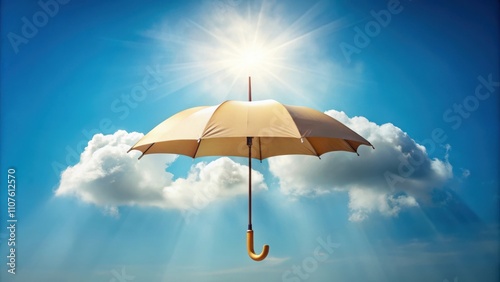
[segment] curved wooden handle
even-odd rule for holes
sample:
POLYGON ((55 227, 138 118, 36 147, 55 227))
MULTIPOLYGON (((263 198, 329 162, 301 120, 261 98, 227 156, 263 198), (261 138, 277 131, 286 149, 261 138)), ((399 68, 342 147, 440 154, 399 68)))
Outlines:
POLYGON ((254 251, 254 247, 253 230, 247 230, 247 251, 250 258, 256 261, 260 261, 264 260, 267 256, 269 252, 269 245, 264 245, 261 253, 257 255, 254 251))

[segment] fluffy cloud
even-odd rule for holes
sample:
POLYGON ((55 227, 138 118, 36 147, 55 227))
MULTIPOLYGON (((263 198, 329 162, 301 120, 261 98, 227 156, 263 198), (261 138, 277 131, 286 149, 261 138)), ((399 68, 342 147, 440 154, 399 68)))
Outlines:
MULTIPOLYGON (((171 155, 148 155, 138 161, 139 152, 133 151, 127 154, 128 149, 144 135, 135 132, 129 133, 121 130, 111 135, 96 134, 90 141, 80 157, 80 161, 62 172, 60 183, 55 192, 55 196, 74 196, 85 202, 90 203, 103 207, 106 212, 112 215, 118 215, 118 207, 124 205, 149 206, 185 210, 204 208, 208 204, 213 201, 247 194, 248 167, 234 162, 228 158, 220 158, 209 163, 200 162, 192 166, 186 178, 178 178, 173 181, 173 175, 165 169, 176 160, 177 156, 171 155)), ((253 190, 258 191, 268 189, 260 172, 252 171, 253 190)))
POLYGON ((366 219, 369 214, 376 211, 388 216, 397 215, 402 208, 418 206, 417 200, 425 201, 432 190, 443 186, 452 175, 452 167, 445 156, 444 160, 429 157, 424 146, 417 143, 399 128, 390 123, 378 125, 362 117, 349 118, 345 113, 331 110, 326 113, 343 123, 370 141, 376 149, 363 146, 359 148, 360 158, 353 153, 340 152, 325 154, 321 159, 305 156, 283 156, 269 159, 270 172, 279 179, 281 192, 295 197, 302 196, 315 196, 336 191, 346 191, 349 195, 350 220, 357 221, 366 219))
MULTIPOLYGON (((362 117, 349 118, 344 112, 330 111, 326 113, 343 123, 370 141, 376 149, 363 146, 359 149, 360 157, 352 153, 340 152, 326 154, 320 159, 308 156, 286 156, 269 158, 270 173, 278 179, 281 192, 292 197, 312 197, 337 191, 345 192, 349 194, 350 221, 362 221, 374 212, 389 216, 395 216, 403 209, 417 206, 430 198, 432 190, 442 187, 452 176, 452 167, 446 156, 442 159, 430 158, 424 146, 417 143, 399 128, 391 124, 378 125, 362 117)), ((149 155, 137 161, 138 152, 125 153, 131 146, 144 135, 134 132, 118 131, 111 135, 96 134, 82 153, 79 162, 63 171, 59 187, 55 191, 56 196, 72 196, 104 208, 107 213, 117 215, 119 206, 150 206, 196 212, 214 201, 247 194, 248 167, 234 162, 228 158, 220 158, 209 163, 201 162, 192 165, 186 178, 176 178, 166 170, 178 157, 171 155, 149 155)), ((253 170, 253 190, 258 191, 267 189, 263 175, 253 170)))

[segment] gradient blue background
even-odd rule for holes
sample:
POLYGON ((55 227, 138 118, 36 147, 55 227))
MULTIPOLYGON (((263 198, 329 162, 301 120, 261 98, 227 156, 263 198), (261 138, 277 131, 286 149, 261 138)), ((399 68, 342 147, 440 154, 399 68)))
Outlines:
MULTIPOLYGON (((166 48, 160 39, 144 34, 164 21, 174 25, 187 19, 195 21, 205 12, 200 8, 229 1, 80 1, 74 0, 59 7, 60 11, 25 44, 19 45, 17 54, 7 36, 11 32, 21 34, 22 17, 31 18, 40 8, 36 1, 1 1, 1 189, 0 198, 1 218, 0 281, 119 281, 115 274, 124 272, 136 281, 282 281, 282 274, 311 256, 318 244, 317 238, 329 238, 338 245, 327 263, 319 263, 306 281, 454 281, 499 281, 499 86, 466 118, 452 121, 442 118, 445 112, 474 93, 480 76, 499 81, 498 1, 402 1, 403 10, 358 54, 353 54, 349 63, 339 47, 342 41, 352 44, 355 26, 362 26, 371 19, 370 11, 386 9, 386 1, 324 1, 321 15, 310 23, 319 25, 342 18, 346 24, 318 39, 322 52, 347 73, 337 81, 346 78, 358 67, 363 69, 362 78, 337 84, 336 88, 303 98, 274 92, 279 101, 310 106, 323 111, 333 109, 345 111, 350 116, 361 115, 376 123, 393 123, 416 140, 427 140, 435 128, 443 129, 450 145, 449 162, 454 166, 454 176, 444 188, 453 199, 442 205, 422 205, 418 208, 402 211, 398 217, 387 217, 375 214, 363 222, 348 222, 348 199, 346 194, 334 194, 282 204, 272 202, 281 197, 269 177, 269 198, 256 197, 255 206, 263 211, 255 219, 260 225, 255 244, 270 243, 272 254, 287 260, 256 263, 247 258, 243 242, 245 227, 245 199, 221 205, 211 205, 187 224, 177 211, 135 207, 122 207, 120 219, 107 216, 98 208, 71 198, 55 198, 54 191, 58 185, 61 170, 76 163, 88 140, 96 133, 110 134, 120 129, 145 133, 160 121, 181 109, 202 104, 217 104, 221 100, 207 93, 193 93, 194 86, 174 70, 164 76, 162 86, 148 93, 148 97, 126 113, 114 111, 111 105, 134 85, 142 81, 147 66, 155 66, 159 57, 163 67, 181 60, 175 48, 166 48), (7 273, 6 185, 7 168, 17 170, 18 262, 16 276, 7 273), (174 89, 169 82, 177 79, 186 80, 174 89), (470 170, 470 176, 461 178, 462 169, 470 170), (111 121, 111 125, 101 126, 103 120, 111 121), (342 95, 329 95, 330 90, 342 95)), ((283 19, 295 18, 315 5, 316 1, 276 1, 284 6, 283 19)), ((183 177, 193 160, 181 157, 169 171, 183 177)), ((428 149, 431 157, 444 158, 445 148, 428 149)), ((267 176, 267 165, 265 161, 255 167, 267 176)), ((236 8, 245 11, 250 4, 241 0, 236 8)), ((237 99, 240 93, 233 93, 226 98, 237 99)))

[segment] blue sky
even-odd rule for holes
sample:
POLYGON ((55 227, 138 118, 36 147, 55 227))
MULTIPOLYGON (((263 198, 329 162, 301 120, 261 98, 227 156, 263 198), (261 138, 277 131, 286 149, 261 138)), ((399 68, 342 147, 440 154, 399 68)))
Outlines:
POLYGON ((499 110, 498 3, 494 1, 335 1, 267 1, 223 0, 187 1, 1 1, 1 173, 2 177, 0 249, 2 258, 0 281, 453 281, 499 281, 499 110), (359 154, 331 153, 319 159, 311 157, 278 157, 254 163, 254 229, 257 250, 263 243, 271 246, 269 258, 259 263, 250 260, 245 252, 246 211, 246 160, 237 158, 191 158, 171 155, 147 156, 138 161, 136 153, 125 154, 130 145, 164 119, 181 110, 200 105, 214 105, 228 99, 245 101, 247 74, 253 75, 253 100, 274 99, 283 103, 309 106, 333 116, 373 143, 377 149, 360 148, 359 154), (9 273, 7 183, 9 167, 16 170, 16 275, 9 273), (257 64, 244 66, 241 57, 250 52, 261 59, 257 64))

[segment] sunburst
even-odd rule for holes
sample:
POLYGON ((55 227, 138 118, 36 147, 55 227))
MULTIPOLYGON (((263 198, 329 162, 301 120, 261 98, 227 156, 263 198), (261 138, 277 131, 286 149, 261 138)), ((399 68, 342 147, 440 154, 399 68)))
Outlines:
POLYGON ((312 6, 302 14, 289 15, 283 7, 278 7, 274 4, 263 2, 255 6, 245 6, 245 4, 226 10, 223 14, 205 13, 204 17, 186 20, 179 36, 164 35, 165 47, 175 52, 177 60, 168 66, 170 74, 175 74, 177 84, 169 90, 200 84, 202 92, 209 93, 219 100, 226 98, 241 99, 247 77, 251 76, 258 91, 257 98, 267 98, 294 97, 308 100, 317 89, 324 89, 334 81, 336 76, 336 68, 330 60, 326 60, 318 44, 322 36, 340 28, 343 21, 339 19, 318 24, 316 19, 323 9, 320 5, 312 6))

